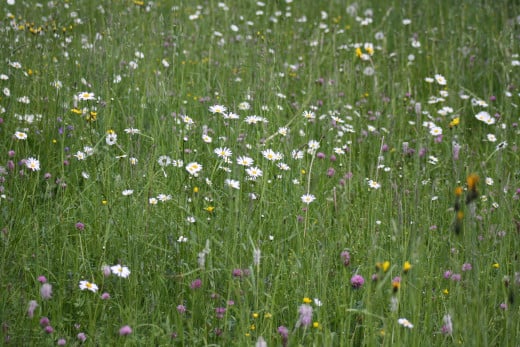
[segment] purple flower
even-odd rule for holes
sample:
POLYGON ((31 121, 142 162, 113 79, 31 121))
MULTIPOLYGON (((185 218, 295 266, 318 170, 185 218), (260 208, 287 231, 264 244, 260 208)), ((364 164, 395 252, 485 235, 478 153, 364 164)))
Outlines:
POLYGON ((443 276, 445 279, 449 279, 452 275, 452 271, 450 270, 446 270, 443 275, 443 276))
POLYGON ((50 334, 52 334, 54 332, 54 328, 51 326, 49 325, 44 328, 45 333, 50 334))
POLYGON ((197 289, 201 287, 202 283, 201 279, 196 279, 193 281, 192 282, 190 286, 191 289, 197 289))
POLYGON ((365 281, 364 279, 361 275, 357 275, 357 274, 353 276, 350 281, 352 286, 354 289, 358 289, 362 287, 365 281))
POLYGON ((30 300, 32 301, 29 301, 29 304, 27 312, 29 318, 33 318, 35 309, 38 307, 38 303, 34 300, 30 300))
POLYGON ((335 172, 335 169, 333 168, 328 168, 327 172, 327 176, 330 177, 334 176, 335 172))
POLYGON ((178 305, 177 307, 177 311, 182 314, 186 312, 186 307, 183 305, 178 305))
POLYGON ((62 346, 66 345, 66 339, 62 338, 60 338, 59 340, 58 338, 57 344, 58 346, 62 346))
POLYGON ((45 316, 40 319, 39 323, 41 327, 45 327, 50 325, 50 321, 49 318, 45 316))
POLYGON ((234 269, 232 272, 232 276, 235 277, 239 278, 242 277, 243 273, 241 269, 234 269))
POLYGON ((317 156, 318 159, 323 159, 327 156, 322 152, 318 152, 316 156, 317 156))
POLYGON ((46 300, 51 298, 52 296, 52 285, 48 283, 45 283, 41 286, 40 291, 40 292, 42 299, 46 300))
POLYGON ((444 316, 443 319, 444 324, 441 329, 441 332, 446 335, 451 335, 453 331, 452 321, 451 320, 451 316, 448 314, 444 316))
POLYGON ((279 326, 277 330, 280 335, 282 339, 282 345, 283 347, 287 346, 288 339, 288 335, 289 331, 287 327, 283 326, 279 326))
POLYGON ((461 275, 459 274, 452 274, 451 276, 451 280, 456 281, 454 282, 459 282, 461 279, 461 275))
POLYGON ((110 294, 107 292, 105 292, 101 294, 101 298, 102 300, 106 300, 110 299, 110 294))
POLYGON ((42 283, 46 283, 47 281, 46 277, 42 275, 40 276, 39 276, 37 280, 38 280, 38 282, 42 283))
POLYGON ((226 311, 226 308, 224 307, 219 307, 215 308, 215 310, 216 318, 220 319, 223 318, 226 311))
POLYGON ((350 265, 350 254, 348 250, 343 250, 345 251, 341 252, 341 255, 340 255, 344 265, 346 266, 350 265))
POLYGON ((102 268, 102 270, 104 277, 108 277, 110 276, 112 272, 110 268, 110 266, 106 265, 105 264, 102 268))
POLYGON ((81 342, 85 342, 87 338, 86 334, 82 332, 81 332, 77 334, 77 339, 81 341, 81 342))
POLYGON ((131 334, 132 332, 132 328, 128 325, 124 325, 126 326, 121 327, 119 331, 119 335, 122 336, 127 336, 131 334))
POLYGON ((312 306, 311 306, 307 304, 302 304, 299 308, 299 319, 297 323, 296 322, 296 327, 301 327, 299 326, 307 327, 311 325, 312 323, 312 317, 313 311, 312 306))
POLYGON ((84 230, 85 226, 83 223, 79 222, 78 221, 75 225, 75 227, 76 229, 81 231, 84 230))
POLYGON ((468 271, 472 270, 472 265, 469 263, 465 263, 462 265, 462 269, 463 273, 464 271, 468 271))

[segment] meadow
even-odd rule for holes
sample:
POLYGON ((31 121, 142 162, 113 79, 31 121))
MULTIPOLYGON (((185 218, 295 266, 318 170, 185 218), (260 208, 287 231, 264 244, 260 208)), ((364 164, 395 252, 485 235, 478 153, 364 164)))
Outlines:
POLYGON ((0 16, 0 345, 22 346, 518 346, 520 339, 520 153, 518 148, 520 88, 520 5, 514 1, 310 0, 136 1, 110 0, 44 1, 2 0, 0 16))

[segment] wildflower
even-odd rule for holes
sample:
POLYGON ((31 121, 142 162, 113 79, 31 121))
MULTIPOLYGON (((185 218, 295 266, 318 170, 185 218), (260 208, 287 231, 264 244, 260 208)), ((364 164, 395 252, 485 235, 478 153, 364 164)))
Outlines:
POLYGON ((260 264, 261 254, 261 250, 257 248, 256 247, 253 251, 253 263, 256 267, 257 266, 260 264))
POLYGON ((285 346, 287 345, 289 331, 288 328, 282 325, 277 328, 277 330, 280 335, 282 339, 282 345, 285 346))
POLYGON ((404 265, 403 266, 403 270, 406 274, 412 267, 412 266, 410 262, 409 261, 405 261, 404 265))
POLYGON ((219 105, 214 105, 209 107, 209 111, 214 114, 216 113, 223 114, 227 111, 227 108, 225 106, 219 105))
POLYGON ((62 338, 61 338, 57 340, 57 344, 58 346, 62 346, 66 345, 66 339, 62 338))
POLYGON ((413 324, 405 318, 400 318, 399 320, 398 318, 398 323, 403 326, 407 328, 411 329, 413 328, 413 324))
POLYGON ((163 167, 170 165, 172 161, 170 157, 165 155, 163 155, 159 157, 157 161, 160 166, 163 167))
POLYGON ((267 343, 262 336, 259 336, 257 342, 255 343, 255 347, 267 347, 267 343))
POLYGON ((168 194, 169 195, 164 194, 160 194, 157 196, 157 200, 161 202, 165 202, 171 200, 172 198, 172 196, 168 194))
POLYGON ((109 130, 107 133, 106 137, 106 141, 107 145, 111 146, 115 144, 116 144, 117 140, 117 135, 113 130, 109 130))
POLYGON ((201 287, 202 283, 203 282, 199 279, 195 279, 194 282, 193 280, 190 286, 191 289, 197 289, 201 287))
POLYGON ((221 319, 223 318, 226 311, 226 308, 224 307, 217 307, 216 309, 215 307, 215 312, 216 318, 221 319))
POLYGON ((394 292, 397 292, 400 288, 401 282, 401 278, 397 276, 392 279, 392 287, 394 292))
POLYGON ((126 325, 122 327, 121 327, 119 331, 119 335, 122 336, 126 336, 131 334, 132 332, 132 328, 130 326, 126 325))
POLYGON ((442 135, 442 128, 438 127, 439 126, 435 126, 430 128, 430 134, 433 136, 437 136, 442 135))
POLYGON ((255 180, 263 175, 263 171, 257 167, 250 167, 246 169, 246 172, 251 179, 254 180, 255 180))
POLYGON ((198 174, 202 169, 203 168, 201 164, 199 164, 196 162, 191 162, 187 164, 185 168, 190 174, 194 176, 198 176, 198 174))
POLYGON ((102 300, 106 300, 110 299, 110 294, 108 292, 104 292, 100 297, 102 300))
POLYGON ((28 307, 27 312, 29 318, 33 318, 34 316, 34 312, 38 306, 38 303, 34 300, 30 300, 29 303, 28 307))
POLYGON ((37 159, 30 157, 25 162, 26 167, 32 171, 39 171, 40 169, 40 163, 37 159))
POLYGON ((240 189, 240 181, 235 180, 231 179, 225 179, 224 184, 234 189, 240 189))
POLYGON ((496 269, 498 269, 500 267, 499 263, 495 263, 491 265, 493 266, 492 267, 496 269))
POLYGON ((472 270, 472 265, 469 263, 464 263, 462 266, 462 270, 463 272, 472 270))
POLYGON ((124 196, 128 196, 133 194, 134 191, 130 189, 126 189, 122 191, 122 195, 124 196))
POLYGON ((350 254, 348 250, 345 250, 341 252, 340 256, 343 262, 344 266, 349 266, 350 264, 350 254))
POLYGON ((307 304, 302 304, 299 308, 298 313, 299 311, 299 319, 296 324, 297 328, 301 326, 306 327, 310 326, 312 322, 312 318, 313 310, 311 306, 307 304))
POLYGON ((438 74, 435 74, 435 81, 440 85, 446 85, 447 82, 443 75, 438 74))
POLYGON ((308 143, 308 148, 307 152, 311 154, 316 152, 319 148, 320 147, 320 143, 318 141, 314 140, 310 140, 308 143))
POLYGON ((451 315, 447 314, 443 316, 443 320, 444 324, 441 329, 441 332, 446 335, 451 335, 453 332, 453 327, 451 319, 451 315))
POLYGON ((131 272, 130 271, 127 266, 122 266, 119 264, 115 265, 110 267, 110 268, 113 274, 119 277, 126 278, 130 275, 131 272))
POLYGON ((86 157, 85 153, 81 151, 77 151, 77 153, 73 155, 75 157, 79 160, 85 160, 86 158, 86 157))
POLYGON ((309 204, 315 200, 316 199, 314 195, 310 194, 304 194, 301 198, 302 202, 308 204, 309 204))
POLYGON ((86 334, 82 332, 81 332, 77 334, 77 339, 82 342, 85 342, 87 338, 86 334))
POLYGON ((373 180, 369 180, 368 183, 369 187, 372 189, 378 189, 382 186, 379 183, 373 180))
POLYGON ((16 131, 14 135, 17 138, 15 139, 22 140, 26 140, 27 138, 27 134, 23 132, 17 131, 16 131))
POLYGON ((141 133, 139 129, 131 128, 127 128, 123 130, 126 132, 126 133, 132 135, 141 133))
POLYGON ((380 262, 376 263, 376 270, 383 270, 383 272, 387 272, 390 267, 390 262, 388 261, 384 261, 386 262, 380 262))
POLYGON ((89 290, 95 293, 96 292, 98 291, 98 286, 95 284, 85 280, 81 280, 83 281, 80 281, 79 288, 82 290, 89 290))
POLYGON ((357 274, 353 276, 350 281, 352 286, 354 289, 358 289, 362 287, 365 281, 363 277, 360 275, 357 274))
POLYGON ((223 159, 230 158, 232 154, 232 152, 229 148, 225 147, 215 148, 214 152, 218 157, 223 159))
POLYGON ((491 125, 495 123, 495 118, 491 116, 488 112, 484 111, 481 111, 475 115, 476 118, 481 121, 489 125, 491 125))
POLYGON ((95 94, 90 92, 82 92, 77 95, 78 100, 94 100, 95 98, 95 94))
POLYGON ((302 116, 306 119, 310 121, 311 120, 315 119, 315 113, 311 111, 304 111, 302 114, 302 116))
POLYGON ((236 161, 238 165, 244 166, 248 167, 252 165, 254 161, 252 158, 245 156, 239 156, 236 161))
POLYGON ((454 118, 453 118, 449 124, 449 127, 452 128, 460 124, 460 117, 456 117, 454 118))
POLYGON ((149 198, 149 204, 152 205, 157 205, 158 201, 157 198, 153 197, 149 198))
POLYGON ((312 299, 308 298, 309 297, 304 297, 303 299, 303 303, 308 304, 312 303, 312 299))
POLYGON ((48 283, 45 283, 41 286, 40 291, 40 292, 42 299, 46 300, 51 298, 52 296, 52 285, 48 283))
POLYGON ((468 175, 467 179, 466 180, 468 188, 468 192, 466 198, 466 204, 468 204, 477 198, 479 194, 476 188, 476 186, 479 181, 479 177, 478 175, 473 173, 473 174, 468 175))

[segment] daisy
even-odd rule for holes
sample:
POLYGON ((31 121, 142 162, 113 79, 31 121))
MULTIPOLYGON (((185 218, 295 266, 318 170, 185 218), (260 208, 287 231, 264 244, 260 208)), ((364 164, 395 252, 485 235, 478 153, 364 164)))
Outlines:
POLYGON ((436 81, 439 85, 446 85, 447 82, 445 78, 443 78, 445 77, 439 74, 437 74, 434 76, 436 81))
POLYGON ((240 165, 248 167, 252 165, 254 161, 252 158, 245 156, 239 156, 237 159, 237 164, 240 165))
POLYGON ((294 159, 298 160, 302 159, 304 155, 303 151, 299 150, 293 150, 291 153, 291 157, 294 159))
POLYGON ((31 170, 34 171, 39 171, 40 169, 40 163, 37 159, 30 157, 25 162, 26 167, 31 170))
POLYGON ((249 103, 247 102, 240 102, 238 106, 239 110, 249 110, 251 107, 249 103))
POLYGON ((496 142, 497 140, 496 136, 493 134, 487 134, 487 140, 491 142, 496 142))
POLYGON ((290 170, 290 169, 289 165, 288 165, 284 163, 281 162, 277 164, 278 168, 281 170, 286 171, 290 170))
POLYGON ((316 199, 314 195, 312 194, 304 194, 301 198, 302 202, 306 204, 310 204, 312 202, 316 199))
POLYGON ((442 135, 442 128, 437 126, 434 126, 430 128, 430 134, 434 136, 438 136, 442 135))
POLYGON ((223 114, 223 118, 226 119, 239 119, 240 117, 239 115, 232 112, 228 112, 228 113, 223 114))
POLYGON ((98 287, 96 284, 89 282, 85 280, 81 280, 83 281, 80 281, 79 288, 82 290, 89 290, 95 293, 96 292, 98 291, 98 287))
POLYGON ((277 132, 282 136, 287 136, 289 131, 290 130, 286 127, 280 127, 277 132))
POLYGON ((196 162, 191 162, 187 164, 185 168, 191 175, 196 176, 198 175, 198 171, 199 173, 202 169, 203 168, 201 164, 199 164, 196 162))
POLYGON ((254 180, 255 180, 263 175, 263 171, 257 167, 248 167, 246 170, 246 172, 251 179, 254 180))
POLYGON ((130 271, 127 266, 121 266, 119 263, 118 265, 112 266, 110 268, 113 274, 119 277, 126 278, 130 275, 131 272, 130 271))
POLYGON ((73 155, 79 160, 85 160, 86 156, 84 152, 80 151, 77 151, 77 153, 73 155))
POLYGON ((27 138, 27 134, 23 132, 17 131, 16 131, 14 135, 17 138, 15 139, 22 140, 26 140, 27 138))
POLYGON ((157 205, 158 201, 155 197, 151 197, 153 198, 149 198, 149 204, 152 205, 157 205))
POLYGON ((218 157, 224 159, 231 157, 232 153, 232 152, 229 148, 225 147, 219 147, 214 150, 214 153, 217 154, 218 157))
MULTIPOLYGON (((491 118, 492 118, 488 112, 484 111, 481 111, 475 115, 476 119, 486 123, 489 123, 491 118)), ((494 118, 492 122, 494 123, 494 118)))
POLYGON ((158 164, 162 167, 163 167, 167 166, 171 164, 171 158, 169 156, 163 155, 158 158, 158 164))
POLYGON ((214 105, 209 107, 209 111, 214 114, 216 113, 223 114, 227 111, 227 108, 225 106, 221 105, 214 105))
POLYGON ((139 129, 131 128, 126 128, 128 129, 124 129, 124 130, 126 133, 132 135, 141 133, 139 129))
POLYGON ((227 179, 223 182, 226 183, 224 184, 232 188, 236 189, 240 189, 240 182, 236 180, 231 179, 227 179))
POLYGON ((128 196, 133 194, 133 190, 129 189, 125 189, 127 190, 123 190, 122 193, 123 196, 128 196))
POLYGON ((310 153, 314 152, 318 150, 320 146, 320 143, 318 141, 314 140, 310 140, 308 143, 308 152, 310 153))
POLYGON ((379 183, 373 180, 369 180, 368 183, 369 187, 373 189, 378 189, 382 186, 379 183))
POLYGON ((78 100, 94 100, 95 98, 95 94, 90 92, 82 92, 78 94, 78 100))
POLYGON ((399 320, 398 318, 398 323, 403 326, 407 328, 411 329, 413 328, 413 324, 405 318, 400 318, 399 320))
POLYGON ((107 145, 111 146, 115 144, 116 144, 117 140, 117 134, 114 132, 113 131, 109 131, 106 136, 106 141, 107 145))
POLYGON ((202 137, 202 140, 206 143, 210 143, 212 142, 212 138, 206 134, 205 133, 202 137))
POLYGON ((168 201, 172 199, 172 197, 173 196, 164 194, 160 194, 157 196, 157 200, 163 202, 168 201))
POLYGON ((315 119, 315 113, 311 111, 304 111, 302 114, 302 116, 308 120, 312 120, 315 119))
POLYGON ((271 149, 266 149, 261 152, 264 157, 265 158, 271 161, 275 161, 276 159, 276 153, 271 149))
POLYGON ((485 182, 487 185, 492 186, 494 184, 494 180, 490 177, 486 177, 485 182))

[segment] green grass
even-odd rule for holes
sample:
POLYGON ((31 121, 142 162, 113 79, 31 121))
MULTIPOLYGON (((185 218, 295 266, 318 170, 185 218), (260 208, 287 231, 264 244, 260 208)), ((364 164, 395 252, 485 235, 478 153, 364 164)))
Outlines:
POLYGON ((251 346, 264 339, 268 346, 515 346, 520 333, 518 239, 520 183, 518 129, 520 7, 513 2, 477 1, 449 2, 379 1, 359 2, 355 15, 340 1, 265 1, 264 5, 251 1, 177 3, 166 1, 83 1, 36 4, 19 1, 0 10, 1 92, 0 189, 0 314, 2 343, 17 346, 77 345, 100 346, 251 346), (251 158, 263 174, 253 181, 237 160, 241 155, 251 158), (103 266, 126 265, 132 273, 126 278, 103 274, 103 266), (313 308, 309 326, 298 324, 303 303, 313 308), (477 173, 477 200, 464 203, 473 186, 466 178, 477 173), (220 104, 241 118, 229 119, 209 109, 220 104), (52 298, 44 298, 40 275, 52 286, 52 298), (215 148, 231 149, 230 162, 216 156, 215 148), (83 279, 99 286, 97 292, 79 289, 83 279), (262 155, 268 149, 284 157, 273 162, 262 155), (351 283, 353 275, 362 275, 365 284, 356 289, 351 283), (25 164, 30 157, 39 160, 40 170, 32 170, 25 164), (426 123, 442 128, 442 137, 432 136, 426 123), (464 214, 457 234, 456 199, 464 214), (191 162, 203 166, 195 176, 185 168, 191 162), (475 117, 483 110, 493 119, 487 124, 475 117), (255 115, 266 121, 248 125, 246 117, 255 115), (81 92, 94 93, 94 100, 78 100, 81 92), (437 74, 446 79, 446 84, 426 81, 437 74), (27 310, 32 299, 39 303, 30 318, 27 310), (41 317, 48 317, 53 332, 41 325, 41 317), (306 193, 316 197, 308 206, 301 199, 306 193), (449 332, 443 319, 449 314, 454 328, 449 332), (129 325, 133 332, 120 337, 120 328, 129 325), (174 163, 162 167, 159 157, 166 156, 174 163), (346 265, 340 254, 347 249, 351 261, 346 265), (319 142, 319 148, 311 152, 310 140, 319 142), (458 199, 454 192, 459 185, 465 191, 458 199), (118 135, 114 144, 106 140, 109 134, 118 135), (237 189, 228 186, 229 178, 241 186, 237 189), (444 115, 437 113, 445 106, 453 110, 444 115), (406 317, 413 329, 399 324, 406 317), (278 327, 288 328, 286 340, 278 327), (312 121, 302 114, 313 111, 312 121))

